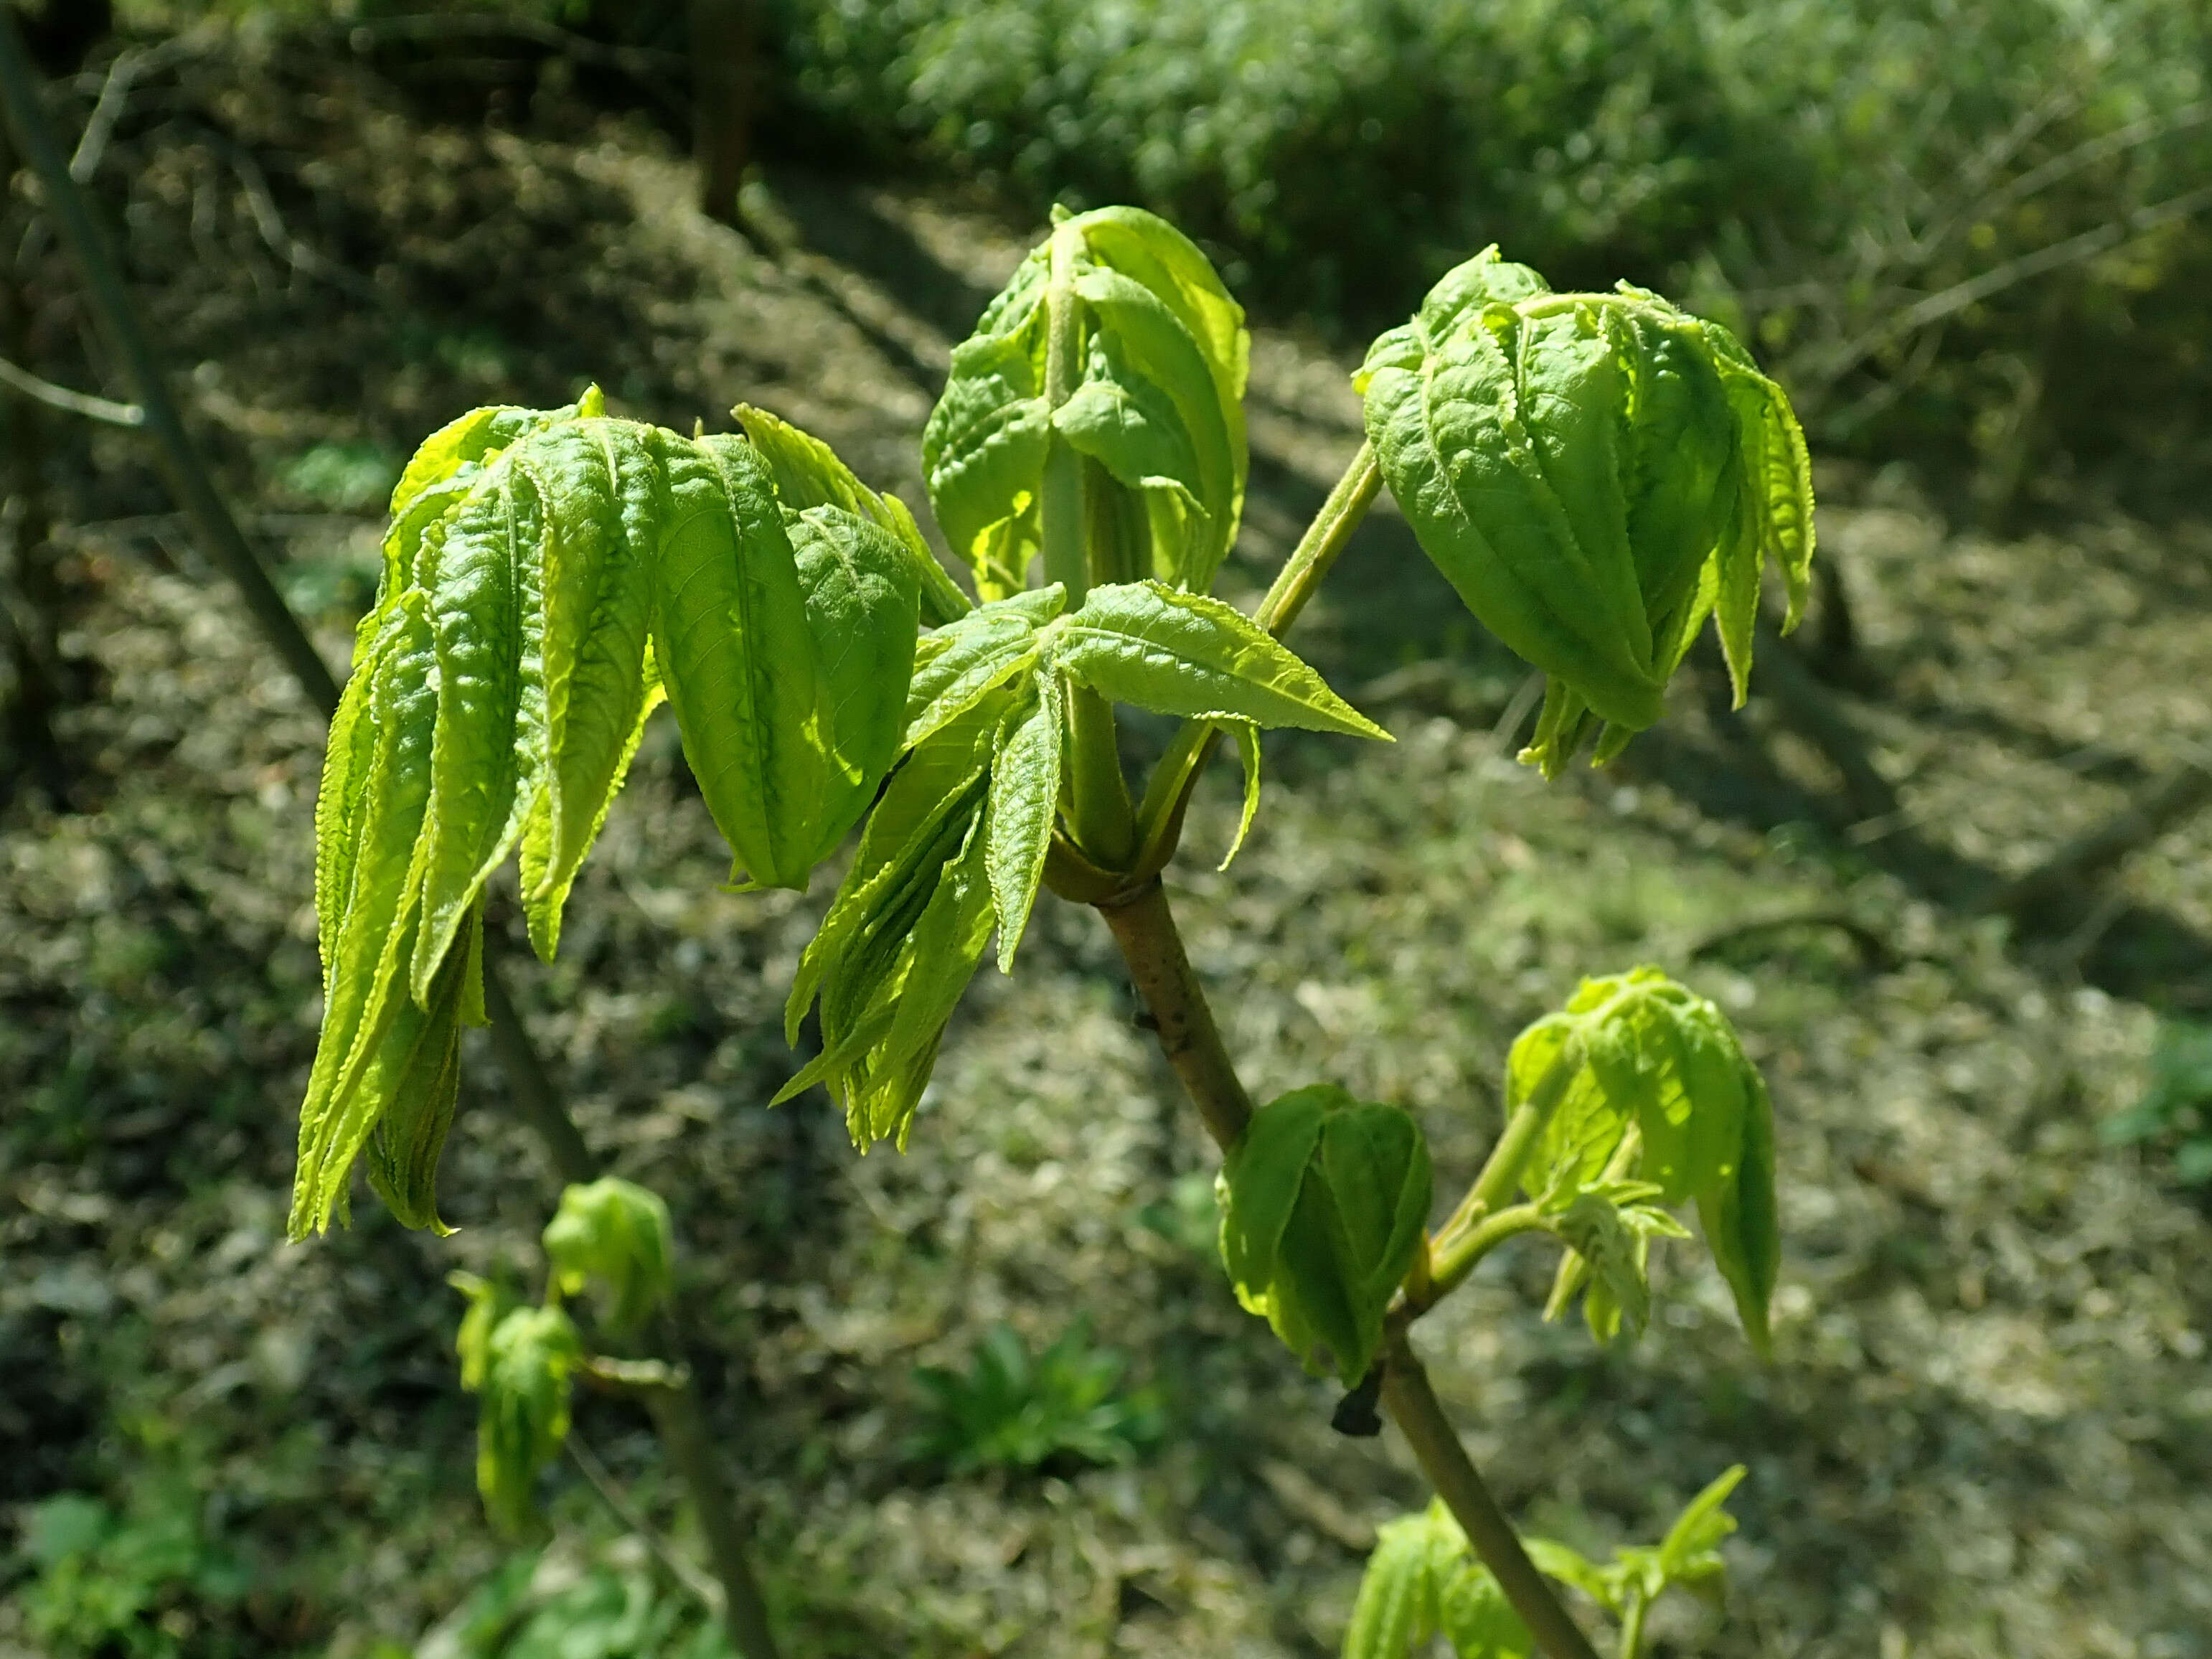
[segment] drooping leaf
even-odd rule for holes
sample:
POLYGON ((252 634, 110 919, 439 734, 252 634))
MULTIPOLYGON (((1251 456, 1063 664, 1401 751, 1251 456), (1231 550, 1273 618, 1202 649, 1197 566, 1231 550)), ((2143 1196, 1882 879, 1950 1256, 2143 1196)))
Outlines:
POLYGON ((803 887, 820 836, 811 814, 826 786, 829 765, 814 726, 820 676, 791 540, 767 470, 743 441, 708 438, 661 443, 664 526, 653 602, 653 645, 693 773, 715 823, 736 853, 732 878, 765 886, 803 887))
POLYGON ((1388 739, 1388 733, 1339 699, 1314 671, 1233 607, 1216 599, 1150 581, 1097 587, 1055 627, 1047 647, 1054 668, 1109 699, 1170 714, 1340 732, 1388 739))
POLYGON ((993 766, 1018 705, 1018 689, 1001 686, 941 726, 905 757, 870 817, 851 868, 801 961, 787 1006, 787 1030, 793 1036, 807 1006, 819 998, 823 1050, 777 1094, 779 1103, 819 1081, 844 1109, 856 1146, 905 1136, 932 1068, 944 1024, 977 966, 995 915, 989 875, 987 816, 993 766))
POLYGON ((604 1289, 603 1316, 608 1330, 622 1340, 635 1336, 673 1288, 673 1232, 665 1203, 651 1190, 614 1176, 565 1187, 556 1215, 542 1232, 543 1243, 560 1291, 573 1297, 594 1280, 604 1289))
POLYGON ((478 1375, 479 1408, 477 1482, 487 1511, 503 1530, 518 1534, 532 1528, 533 1490, 539 1473, 559 1454, 569 1432, 571 1380, 584 1355, 580 1342, 568 1316, 556 1306, 515 1308, 501 1316, 483 1343, 478 1375))
POLYGON ((1484 624, 1553 680, 1529 758, 1554 775, 1596 725, 1601 762, 1659 716, 1661 695, 1703 619, 1714 607, 1741 698, 1762 568, 1770 557, 1780 566, 1796 617, 1812 553, 1811 496, 1802 437, 1786 398, 1727 332, 1626 283, 1615 294, 1551 295, 1533 271, 1498 260, 1493 248, 1443 278, 1411 322, 1377 338, 1357 380, 1382 474, 1424 548, 1484 624))
POLYGON ((541 699, 533 707, 538 720, 504 737, 509 748, 542 748, 535 799, 526 802, 520 834, 524 902, 534 946, 547 958, 556 951, 565 898, 623 777, 647 716, 662 695, 647 647, 658 509, 658 469, 641 428, 599 419, 553 428, 516 456, 514 468, 527 479, 543 518, 544 550, 536 587, 544 630, 537 657, 541 699))
POLYGON ((865 518, 894 536, 910 565, 921 598, 922 620, 933 626, 945 625, 964 615, 973 605, 937 561, 906 505, 896 496, 869 490, 825 443, 769 412, 741 404, 732 412, 770 472, 780 500, 793 512, 825 505, 865 518))
POLYGON ((483 918, 480 906, 473 909, 434 980, 427 1008, 403 999, 360 1085, 364 1095, 386 1102, 367 1146, 371 1187, 404 1225, 450 1234, 437 1213, 435 1187, 436 1167, 455 1114, 459 1085, 459 1041, 464 1024, 484 1024, 481 1006, 483 918))
POLYGON ((1009 714, 994 763, 988 801, 987 867, 998 926, 998 961, 1001 972, 1009 973, 1036 896, 1051 839, 1062 776, 1066 708, 1059 680, 1048 675, 1030 681, 1027 700, 1009 714))
POLYGON ((1422 1245, 1433 1182, 1426 1145, 1412 1117, 1401 1108, 1358 1101, 1334 1085, 1319 1085, 1294 1091, 1259 1109, 1224 1164, 1222 1236, 1223 1257, 1243 1306, 1268 1318, 1279 1338, 1310 1364, 1316 1346, 1326 1346, 1334 1370, 1348 1386, 1364 1377, 1380 1344, 1383 1311, 1422 1245))
POLYGON ((318 823, 345 836, 343 844, 319 846, 319 889, 332 894, 321 924, 327 938, 326 995, 322 1030, 302 1108, 289 1231, 294 1237, 325 1227, 342 1205, 349 1171, 386 1103, 360 1090, 362 1073, 406 994, 401 965, 413 945, 419 885, 418 836, 430 789, 430 757, 437 696, 434 641, 422 595, 408 593, 393 606, 362 672, 372 675, 356 725, 374 733, 374 748, 365 758, 350 741, 351 757, 339 780, 354 799, 325 817, 319 800, 318 823))
POLYGON ((816 507, 787 519, 818 666, 816 740, 823 745, 828 763, 821 798, 805 816, 812 826, 808 866, 829 855, 867 806, 898 753, 916 644, 916 589, 912 566, 891 535, 871 522, 833 507, 816 507))
MULTIPOLYGON (((755 879, 799 886, 870 801, 898 750, 915 646, 921 576, 891 511, 784 501, 751 443, 734 437, 692 440, 604 416, 594 392, 566 410, 482 410, 432 436, 404 477, 386 546, 386 586, 357 633, 356 672, 334 720, 317 812, 317 927, 325 966, 325 1024, 302 1111, 292 1231, 319 1230, 343 1213, 349 1171, 368 1146, 374 1184, 409 1220, 434 1225, 434 1170, 457 1090, 456 1029, 482 1017, 475 933, 486 880, 515 851, 532 943, 551 956, 567 893, 622 781, 647 715, 665 690, 710 809, 755 879)), ((825 470, 803 435, 783 428, 776 441, 825 470)))

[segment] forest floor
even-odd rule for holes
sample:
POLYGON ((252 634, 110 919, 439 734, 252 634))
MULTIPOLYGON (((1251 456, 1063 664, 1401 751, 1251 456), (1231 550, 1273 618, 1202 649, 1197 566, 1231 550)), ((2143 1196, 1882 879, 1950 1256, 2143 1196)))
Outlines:
MULTIPOLYGON (((1505 1046, 1587 973, 1660 963, 1728 1007, 1774 1088, 1785 1250, 1772 1361, 1747 1351, 1717 1277, 1685 1249, 1662 1260, 1650 1333, 1615 1351, 1540 1316, 1551 1262, 1511 1253, 1420 1330, 1448 1404, 1516 1518, 1590 1550, 1648 1538, 1707 1480, 1741 1461, 1728 1612, 1667 1603, 1651 1651, 1679 1659, 2212 1659, 2212 1223, 2156 1153, 2105 1146, 2099 1124, 2140 1095, 2158 1018, 2212 1014, 2212 820, 2185 824, 2124 864, 2057 928, 2015 931, 1977 901, 2190 758, 2212 720, 2212 530, 2096 516, 2003 540, 1946 528, 1897 478, 1824 467, 1820 537, 1852 601, 1856 653, 1815 704, 1859 735, 1887 799, 1861 797, 1770 695, 1729 715, 1715 664, 1697 664, 1667 721, 1611 769, 1548 785, 1510 760, 1522 673, 1473 625, 1387 510, 1360 532, 1296 646, 1397 742, 1271 738, 1268 793, 1250 843, 1225 874, 1236 779, 1209 778, 1170 886, 1255 1093, 1324 1077, 1420 1112, 1448 1188, 1495 1133, 1505 1046)), ((294 1121, 319 1012, 310 875, 321 726, 165 510, 132 435, 58 433, 51 465, 85 698, 64 716, 68 810, 22 787, 0 816, 0 1653, 489 1655, 533 1606, 600 1620, 602 1656, 663 1650, 690 1614, 573 1468, 553 1481, 551 1543, 520 1553, 483 1522, 471 1486, 473 1414, 452 1364, 453 1267, 529 1278, 556 1187, 477 1048, 441 1187, 453 1238, 405 1234, 366 1200, 350 1232, 283 1244, 294 1121), (101 1647, 98 1587, 134 1601, 132 1644, 101 1647)), ((1047 906, 1010 981, 986 969, 956 1019, 909 1151, 855 1158, 821 1097, 763 1109, 795 1062, 778 1030, 784 987, 828 894, 726 894, 724 851, 661 721, 574 897, 558 963, 513 969, 531 1024, 596 1149, 672 1202, 711 1402, 793 1656, 1316 1656, 1334 1652, 1373 1526, 1423 1498, 1402 1447, 1331 1432, 1334 1397, 1237 1307, 1211 1255, 1211 1150, 1170 1086, 1096 917, 1047 906), (922 1364, 963 1364, 999 1321, 1040 1347, 1077 1325, 1159 1405, 1165 1431, 1125 1467, 950 1478, 915 1457, 922 1364)), ((374 577, 380 491, 416 436, 475 403, 558 404, 597 380, 617 413, 724 430, 738 400, 794 419, 921 508, 916 438, 951 347, 1029 240, 984 215, 907 191, 770 169, 743 235, 693 210, 687 167, 653 128, 544 93, 520 131, 435 119, 360 61, 245 36, 207 38, 146 77, 101 164, 141 287, 232 491, 336 660, 374 577)), ((1311 339, 1260 330, 1254 350, 1252 501, 1224 592, 1254 595, 1359 441, 1346 362, 1311 339)), ((635 1409, 588 1397, 577 1428, 642 1510, 692 1547, 635 1409)))

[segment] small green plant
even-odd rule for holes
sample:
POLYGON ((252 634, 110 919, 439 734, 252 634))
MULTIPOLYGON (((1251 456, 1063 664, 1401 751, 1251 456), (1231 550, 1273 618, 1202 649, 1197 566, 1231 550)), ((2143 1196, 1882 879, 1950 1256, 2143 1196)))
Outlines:
POLYGON ((67 1492, 33 1505, 26 1516, 21 1548, 35 1571, 22 1595, 28 1630, 56 1659, 117 1654, 124 1659, 180 1659, 186 1654, 234 1651, 220 1628, 250 1587, 249 1575, 202 1527, 202 1498, 179 1474, 167 1472, 140 1483, 121 1510, 90 1494, 67 1492))
MULTIPOLYGON (((1354 1607, 1343 1651, 1346 1659, 1402 1659, 1441 1634, 1460 1659, 1527 1659, 1539 1650, 1530 1632, 1447 1508, 1438 1500, 1421 1514, 1404 1516, 1382 1526, 1354 1607)), ((1713 1481, 1686 1506, 1658 1546, 1620 1547, 1610 1562, 1600 1566, 1565 1544, 1533 1536, 1524 1540, 1529 1555, 1544 1575, 1582 1591, 1622 1621, 1620 1652, 1637 1653, 1649 1608, 1669 1589, 1679 1587, 1717 1601, 1726 1573, 1717 1547, 1735 1527, 1723 1506, 1746 1471, 1737 1465, 1713 1481)))
POLYGON ((1036 1470, 1059 1465, 1112 1465, 1127 1462, 1163 1432, 1160 1407, 1150 1391, 1118 1392, 1127 1362, 1117 1352, 1092 1346, 1087 1323, 1081 1320, 1035 1356, 1021 1336, 1003 1322, 989 1328, 977 1344, 967 1370, 931 1366, 918 1369, 914 1378, 927 1402, 925 1425, 908 1444, 911 1456, 958 1474, 988 1468, 1036 1470))
MULTIPOLYGON (((821 1047, 778 1098, 824 1085, 860 1147, 908 1142, 951 1017, 988 951, 1009 973, 1041 889, 1096 909, 1115 940, 1168 1058, 1222 1152, 1219 1249, 1237 1293, 1313 1371, 1340 1379, 1340 1427, 1378 1432, 1377 1405, 1396 1422, 1497 1593, 1551 1659, 1589 1659, 1590 1641, 1498 1509, 1437 1401, 1411 1328, 1496 1248, 1526 1238, 1559 1250, 1553 1311, 1577 1302, 1601 1340, 1636 1334, 1649 1316, 1651 1241, 1687 1236, 1672 1212, 1691 1206, 1751 1341, 1763 1350, 1779 1253, 1768 1093, 1718 1008, 1650 968, 1589 981, 1512 1045, 1498 1140, 1439 1229, 1429 1231, 1437 1175, 1419 1119, 1404 1103, 1362 1101, 1326 1078, 1255 1105, 1186 957, 1163 883, 1201 768, 1225 738, 1244 773, 1243 841, 1261 802, 1261 730, 1285 726, 1387 741, 1282 641, 1383 487, 1475 617, 1547 677, 1530 760, 1554 777, 1585 748, 1601 763, 1661 716, 1666 686, 1710 617, 1741 700, 1765 574, 1778 568, 1795 622, 1814 550, 1809 466, 1790 404, 1730 334, 1641 289, 1564 295, 1491 248, 1445 276, 1409 323, 1379 337, 1358 376, 1369 439, 1253 613, 1211 593, 1240 522, 1246 477, 1243 313, 1195 245, 1149 213, 1061 214, 958 349, 921 448, 933 513, 976 598, 950 580, 904 507, 866 488, 825 446, 759 410, 738 410, 744 435, 690 437, 607 416, 595 392, 565 410, 478 410, 429 438, 395 489, 382 586, 332 729, 318 815, 317 892, 327 1010, 303 1112, 291 1227, 304 1234, 343 1216, 354 1163, 404 1221, 437 1227, 434 1168, 457 1103, 459 1030, 478 1022, 484 884, 514 854, 532 941, 550 957, 564 902, 652 709, 665 699, 743 885, 800 888, 858 824, 858 845, 789 992, 788 1036, 818 1009, 821 1047), (1124 705, 1182 722, 1147 779, 1132 788, 1116 734, 1124 705)), ((462 1339, 468 1379, 485 1395, 486 1496, 512 1521, 565 1428, 568 1377, 590 1362, 556 1297, 572 1273, 601 1281, 613 1318, 658 1282, 635 1207, 572 1191, 546 1242, 556 1271, 544 1306, 509 1310, 479 1286, 462 1339)), ((1134 1419, 1109 1407, 1113 1373, 1070 1337, 1037 1358, 994 1334, 967 1376, 936 1379, 946 1460, 1026 1463, 1133 1443, 1134 1419)), ((1622 1621, 1622 1659, 1636 1659, 1650 1597, 1705 1571, 1716 1533, 1565 1576, 1622 1621)))
POLYGON ((543 1238, 550 1266, 543 1303, 520 1305, 500 1285, 458 1271, 449 1279, 469 1300, 455 1341, 463 1388, 480 1397, 477 1481, 488 1513, 511 1534, 528 1531, 535 1516, 534 1489, 539 1474, 561 1452, 569 1432, 572 1389, 578 1376, 588 1373, 610 1386, 645 1389, 665 1386, 665 1365, 590 1353, 561 1298, 592 1290, 598 1293, 599 1328, 619 1346, 635 1339, 672 1291, 672 1231, 665 1206, 656 1195, 630 1182, 611 1177, 568 1187, 543 1238))
POLYGON ((732 1650, 712 1620, 690 1598, 655 1577, 642 1563, 599 1562, 547 1584, 543 1557, 534 1551, 511 1558, 479 1586, 458 1613, 449 1651, 452 1659, 727 1659, 732 1650))
POLYGON ((2154 1144, 2168 1153, 2174 1178, 2185 1186, 2212 1187, 2212 1027, 2181 1019, 2161 1022, 2152 1049, 2149 1085, 2136 1103, 2106 1121, 2100 1133, 2109 1145, 2154 1144))

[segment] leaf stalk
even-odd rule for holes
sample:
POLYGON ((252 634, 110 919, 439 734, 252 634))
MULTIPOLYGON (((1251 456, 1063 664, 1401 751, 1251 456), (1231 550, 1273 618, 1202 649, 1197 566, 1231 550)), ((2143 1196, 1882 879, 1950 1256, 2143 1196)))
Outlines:
MULTIPOLYGON (((1379 493, 1382 478, 1371 444, 1363 442, 1255 611, 1255 620, 1274 638, 1282 638, 1322 583, 1379 493)), ((1153 772, 1136 815, 1139 845, 1133 869, 1133 880, 1146 880, 1163 870, 1176 848, 1195 781, 1223 737, 1220 726, 1191 720, 1180 730, 1153 772)))

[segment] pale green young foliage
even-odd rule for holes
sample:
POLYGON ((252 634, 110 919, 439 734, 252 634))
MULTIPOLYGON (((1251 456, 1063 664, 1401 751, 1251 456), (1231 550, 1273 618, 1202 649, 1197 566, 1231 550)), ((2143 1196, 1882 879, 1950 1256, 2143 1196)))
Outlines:
POLYGON ((756 415, 767 448, 735 435, 693 438, 604 416, 595 392, 568 410, 478 410, 427 440, 395 489, 380 599, 358 630, 355 671, 331 726, 318 813, 317 905, 326 988, 323 1030, 302 1114, 291 1232, 320 1229, 342 1212, 349 1169, 366 1145, 376 1188, 410 1224, 436 1224, 432 1177, 454 1104, 459 1027, 482 1020, 478 939, 485 882, 514 853, 533 945, 550 958, 568 891, 622 781, 647 713, 665 695, 705 800, 752 884, 799 887, 865 808, 897 752, 926 556, 910 524, 800 433, 756 415))
POLYGON ((1089 523, 1113 545, 1097 550, 1101 568, 1205 592, 1235 536, 1245 489, 1247 452, 1242 403, 1249 351, 1242 312, 1197 247, 1166 222, 1138 209, 1115 207, 1058 219, 1051 236, 1034 250, 981 318, 975 335, 955 349, 947 386, 923 434, 923 459, 931 501, 949 540, 988 600, 1019 592, 1041 539, 1039 502, 1047 459, 1055 441, 1084 457, 1089 523), (1055 404, 1046 380, 1055 307, 1074 312, 1062 337, 1073 352, 1067 397, 1055 404))
POLYGON ((1401 1659, 1424 1652, 1435 1637, 1443 1634, 1460 1659, 1534 1659, 1534 1639, 1486 1567, 1472 1553, 1464 1534, 1439 1499, 1421 1513, 1400 1517, 1382 1526, 1360 1584, 1341 1650, 1344 1659, 1401 1659))
POLYGON ((561 1451, 569 1430, 572 1376, 585 1358, 580 1341, 566 1312, 553 1305, 501 1309, 495 1291, 467 1275, 455 1273, 452 1279, 471 1300, 457 1338, 464 1387, 480 1395, 477 1473, 480 1494, 494 1522, 510 1533, 528 1530, 532 1515, 532 1494, 538 1475, 561 1451))
POLYGON ((1422 1247, 1433 1186, 1430 1156, 1418 1125, 1401 1107, 1358 1101, 1332 1084, 1294 1090, 1259 1109, 1226 1158, 1220 1177, 1220 1250, 1240 1304, 1267 1319, 1279 1337, 1311 1367, 1322 1350, 1343 1382, 1354 1385, 1367 1373, 1379 1347, 1385 1310, 1422 1247))
POLYGON ((944 1027, 995 930, 1000 969, 1010 970, 1052 846, 1066 762, 1067 696, 1077 686, 1158 713, 1220 720, 1240 730, 1285 726, 1387 738, 1335 695, 1309 666, 1230 605, 1149 581, 1095 587, 1073 612, 1059 584, 987 603, 928 636, 917 649, 907 706, 906 757, 869 819, 854 862, 799 966, 787 1006, 787 1030, 794 1042, 806 1009, 819 997, 823 1049, 776 1097, 781 1101, 820 1081, 843 1106, 856 1145, 904 1138, 932 1070, 944 1027))
POLYGON ((1357 380, 1382 475, 1425 549, 1485 626, 1550 678, 1543 714, 1527 757, 1555 776, 1596 724, 1601 763, 1659 717, 1662 692, 1705 617, 1714 613, 1740 704, 1746 691, 1763 568, 1771 557, 1781 568, 1793 627, 1804 602, 1814 542, 1808 460, 1789 400, 1728 331, 1624 283, 1614 294, 1553 295, 1532 270, 1501 260, 1494 246, 1444 276, 1409 323, 1377 337, 1357 380))
POLYGON ((1563 1272, 1556 1313, 1595 1261, 1575 1239, 1603 1255, 1602 1301, 1589 1313, 1594 1328, 1608 1336, 1642 1304, 1641 1267, 1651 1237, 1668 1232, 1658 1209, 1694 1200, 1709 1249, 1732 1291, 1746 1334, 1763 1352, 1767 1344, 1767 1309, 1779 1262, 1772 1122, 1769 1094, 1725 1017, 1715 1005, 1650 967, 1583 981, 1562 1012, 1538 1022, 1517 1037, 1508 1059, 1509 1106, 1530 1098, 1555 1065, 1571 1067, 1570 1083, 1522 1172, 1521 1183, 1577 1249, 1563 1272))
POLYGON ((600 1293, 601 1318, 608 1332, 622 1340, 635 1335, 673 1289, 673 1235, 667 1206, 657 1194, 632 1182, 611 1176, 564 1188, 556 1212, 541 1236, 559 1292, 573 1297, 595 1283, 600 1293))
MULTIPOLYGON (((1443 1635, 1459 1659, 1534 1659, 1539 1649, 1487 1568, 1474 1554, 1463 1533, 1440 1498, 1419 1514, 1401 1516, 1382 1526, 1365 1569, 1341 1650, 1344 1659, 1403 1659, 1423 1653, 1434 1636, 1443 1635)), ((1555 1540, 1529 1536, 1522 1540, 1534 1565, 1547 1577, 1581 1591, 1619 1619, 1636 1618, 1669 1588, 1684 1588, 1707 1597, 1718 1595, 1726 1573, 1719 1547, 1736 1525, 1723 1506, 1746 1472, 1736 1465, 1711 1483, 1686 1507, 1659 1545, 1623 1547, 1602 1566, 1555 1540)))

